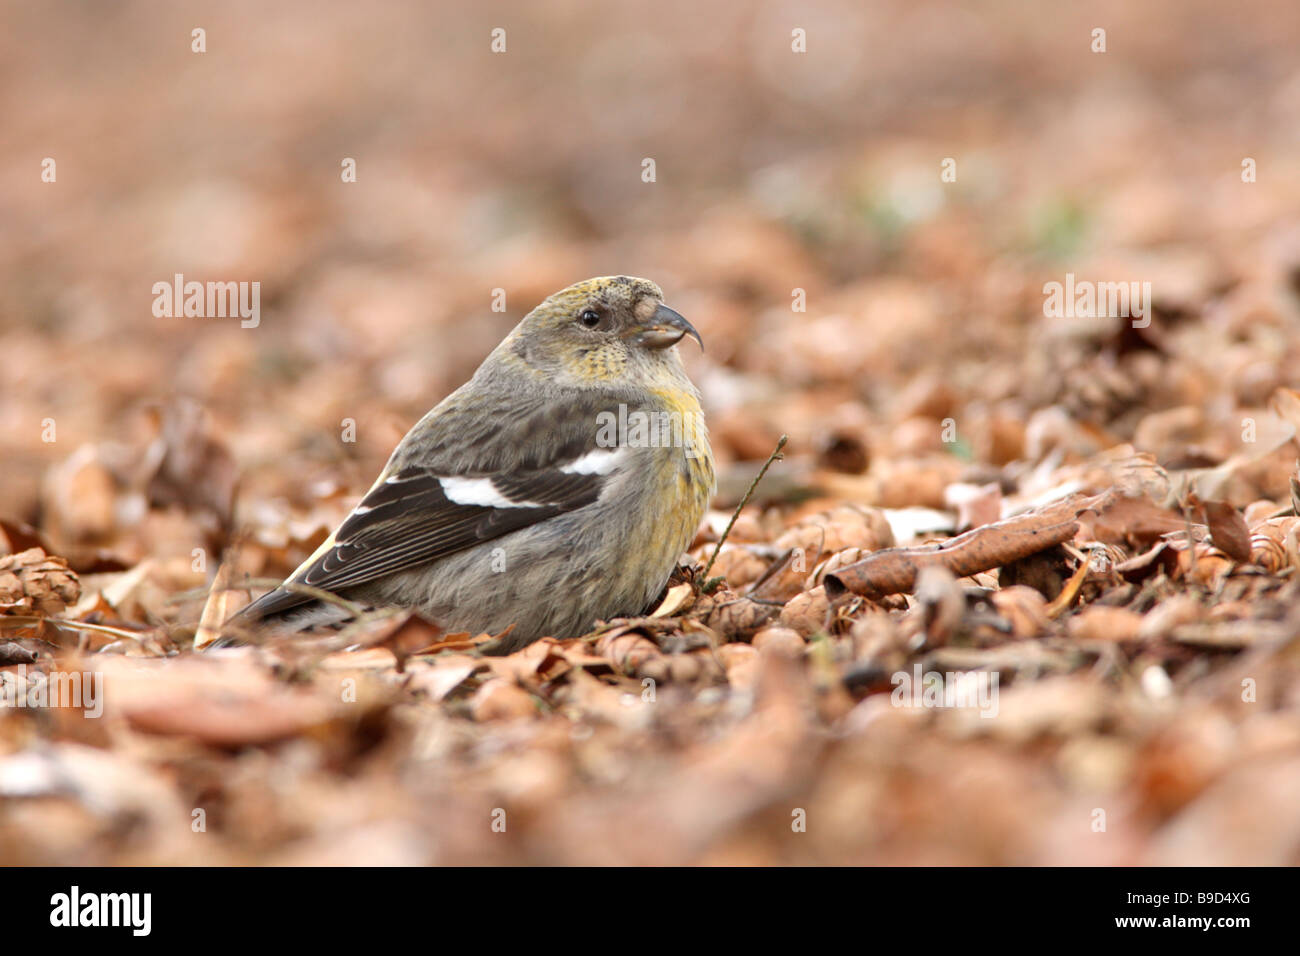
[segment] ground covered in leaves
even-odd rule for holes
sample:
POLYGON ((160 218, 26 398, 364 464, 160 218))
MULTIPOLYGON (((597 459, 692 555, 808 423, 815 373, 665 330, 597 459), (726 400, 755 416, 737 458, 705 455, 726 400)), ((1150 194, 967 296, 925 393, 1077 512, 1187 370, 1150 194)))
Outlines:
POLYGON ((1024 9, 960 13, 911 4, 814 4, 806 60, 789 51, 796 13, 681 4, 648 35, 635 4, 595 20, 559 3, 439 15, 408 5, 257 15, 235 3, 181 15, 131 3, 97 12, 18 7, 4 36, 6 140, 0 275, 0 861, 7 863, 491 863, 1300 864, 1300 442, 1300 93, 1291 5, 1257 2, 1248 14, 1198 2, 1043 15, 1024 9), (528 307, 578 278, 619 272, 649 276, 700 330, 708 351, 687 354, 720 463, 719 495, 676 579, 646 615, 500 657, 482 654, 485 635, 451 635, 406 613, 374 614, 343 634, 203 652, 225 616, 298 565, 354 505, 407 427, 467 375, 528 307), (262 282, 262 322, 154 317, 152 285, 174 276, 262 282), (1150 281, 1151 320, 1045 316, 1044 283, 1150 281), (789 441, 718 550, 731 513, 783 433, 789 441), (490 60, 489 29, 504 17, 511 52, 490 60), (193 16, 208 26, 208 52, 189 51, 193 16), (1108 28, 1108 53, 1088 49, 1095 18, 1108 28), (58 159, 57 182, 38 179, 45 152, 58 159), (340 158, 357 159, 357 182, 340 183, 340 158), (644 156, 657 158, 658 180, 641 180, 644 156))

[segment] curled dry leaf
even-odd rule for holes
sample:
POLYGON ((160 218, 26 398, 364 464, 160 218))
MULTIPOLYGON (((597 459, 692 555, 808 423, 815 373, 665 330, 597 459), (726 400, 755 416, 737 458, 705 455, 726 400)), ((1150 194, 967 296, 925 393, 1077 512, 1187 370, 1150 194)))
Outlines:
MULTIPOLYGON (((711 574, 723 578, 731 588, 738 589, 749 585, 759 579, 770 566, 772 562, 771 557, 764 557, 760 550, 747 545, 733 544, 729 541, 723 547, 714 564, 711 574)), ((704 564, 711 557, 714 545, 709 544, 698 549, 691 555, 696 560, 704 564)), ((770 550, 765 547, 761 551, 770 550)))
POLYGON ((856 547, 871 551, 893 546, 894 542, 892 530, 883 510, 864 506, 847 504, 818 512, 801 519, 799 523, 779 536, 775 542, 776 548, 800 548, 810 563, 815 562, 819 554, 840 551, 850 547, 856 547))
POLYGON ((1251 560, 1251 533, 1241 513, 1229 503, 1222 501, 1202 501, 1193 494, 1189 499, 1189 505, 1200 521, 1208 527, 1210 544, 1234 560, 1243 563, 1251 560))
POLYGON ((746 640, 758 630, 780 613, 780 606, 760 602, 747 596, 727 592, 715 596, 704 618, 705 625, 728 641, 746 640))
POLYGON ((674 616, 690 604, 695 592, 691 584, 683 583, 670 588, 661 604, 651 613, 651 617, 657 618, 674 616))
POLYGON ((558 642, 551 638, 543 638, 511 654, 503 656, 491 656, 484 659, 494 675, 517 684, 534 691, 544 682, 555 679, 572 669, 572 664, 558 642))
POLYGON ((1054 620, 1059 617, 1074 604, 1090 572, 1087 562, 1081 562, 1071 576, 1065 583, 1060 592, 1049 604, 1046 610, 1049 617, 1054 620))
POLYGON ((1280 510, 1276 502, 1268 499, 1262 499, 1252 502, 1243 509, 1242 514, 1248 528, 1253 530, 1259 524, 1279 514, 1280 510))
POLYGON ((788 628, 805 637, 809 637, 820 632, 826 631, 830 625, 831 602, 824 587, 819 586, 794 596, 780 611, 779 620, 782 627, 788 628))
POLYGON ((1173 573, 1177 567, 1177 557, 1167 541, 1161 541, 1143 553, 1128 559, 1115 566, 1116 572, 1125 580, 1131 582, 1140 582, 1161 571, 1167 574, 1173 573))
POLYGON ((1300 557, 1297 553, 1297 541, 1300 537, 1300 518, 1289 516, 1271 519, 1255 526, 1250 537, 1250 561, 1268 572, 1275 573, 1289 566, 1300 568, 1300 557))
POLYGON ((1113 544, 1146 547, 1167 534, 1185 530, 1187 523, 1186 518, 1178 512, 1158 504, 1146 497, 1116 495, 1100 511, 1080 516, 1081 536, 1087 540, 1113 544))
POLYGON ((970 531, 940 545, 880 551, 861 561, 824 578, 825 591, 832 599, 848 591, 867 597, 874 597, 914 590, 920 568, 927 565, 944 566, 957 577, 964 577, 1020 559, 1071 539, 1078 530, 1078 516, 1085 511, 1096 510, 1106 505, 1107 495, 1089 497, 1075 496, 1033 512, 970 531))
MULTIPOLYGON (((809 563, 809 554, 802 547, 792 546, 777 558, 749 588, 750 595, 761 600, 784 602, 802 590, 808 573, 809 563)), ((815 559, 824 552, 819 548, 811 552, 815 559)))
POLYGON ((40 615, 46 617, 57 616, 80 598, 80 582, 62 557, 47 555, 41 548, 33 548, 0 558, 0 614, 40 615))
POLYGON ((595 643, 595 651, 610 660, 616 668, 623 672, 641 676, 662 677, 668 673, 667 658, 655 643, 640 632, 626 628, 616 628, 602 634, 595 643))
POLYGON ((815 587, 822 584, 826 575, 834 573, 841 569, 864 559, 873 552, 867 549, 856 547, 850 547, 834 553, 817 565, 808 579, 806 583, 808 587, 815 587))
POLYGON ((1177 565, 1174 573, 1176 577, 1196 582, 1211 589, 1217 589, 1233 570, 1235 561, 1221 551, 1203 542, 1189 543, 1185 541, 1173 541, 1170 546, 1177 553, 1177 565))
POLYGON ((0 518, 0 556, 11 554, 36 547, 43 549, 48 553, 52 550, 45 538, 37 529, 23 522, 0 518))
POLYGON ((2 642, 0 646, 0 666, 7 666, 17 664, 27 664, 32 663, 38 658, 36 653, 13 642, 2 642))

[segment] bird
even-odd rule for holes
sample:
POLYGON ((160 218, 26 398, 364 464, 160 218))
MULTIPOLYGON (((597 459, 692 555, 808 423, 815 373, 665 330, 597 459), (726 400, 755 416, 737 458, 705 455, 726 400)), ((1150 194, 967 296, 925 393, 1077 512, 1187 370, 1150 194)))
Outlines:
POLYGON ((345 624, 353 617, 344 603, 323 601, 299 587, 324 590, 366 608, 394 607, 415 610, 448 633, 494 634, 492 653, 511 653, 544 636, 564 638, 586 634, 598 621, 644 613, 662 592, 698 529, 715 487, 714 465, 698 391, 686 374, 676 345, 688 335, 703 349, 701 335, 687 319, 664 304, 662 289, 650 280, 623 275, 586 279, 551 295, 524 317, 463 384, 422 417, 400 441, 369 491, 323 544, 280 585, 237 612, 220 644, 241 643, 238 632, 275 626, 297 631, 345 624))

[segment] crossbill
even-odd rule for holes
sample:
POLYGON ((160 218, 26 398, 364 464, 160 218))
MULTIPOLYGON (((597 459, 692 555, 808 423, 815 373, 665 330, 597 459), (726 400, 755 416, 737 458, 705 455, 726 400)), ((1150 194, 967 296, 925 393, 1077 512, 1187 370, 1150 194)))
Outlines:
POLYGON ((346 622, 347 610, 294 589, 299 584, 325 590, 365 606, 414 608, 449 632, 504 634, 494 649, 509 653, 545 635, 568 638, 588 631, 597 620, 640 613, 660 594, 698 527, 714 487, 714 467, 697 391, 686 374, 675 346, 684 336, 701 337, 687 320, 664 304, 660 287, 645 279, 618 276, 589 279, 551 295, 517 325, 464 384, 432 409, 404 436, 366 496, 318 550, 281 585, 243 609, 236 619, 303 629, 346 622))

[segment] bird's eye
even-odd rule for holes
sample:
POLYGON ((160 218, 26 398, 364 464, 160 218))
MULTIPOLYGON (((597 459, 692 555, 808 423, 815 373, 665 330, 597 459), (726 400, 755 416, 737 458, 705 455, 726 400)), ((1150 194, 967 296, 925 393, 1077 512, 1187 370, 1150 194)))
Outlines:
POLYGON ((600 325, 601 319, 600 314, 593 310, 587 309, 582 312, 579 317, 579 321, 587 328, 594 329, 600 325))

